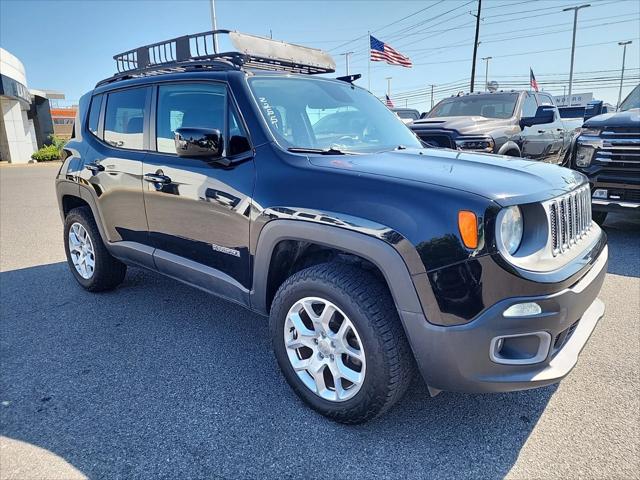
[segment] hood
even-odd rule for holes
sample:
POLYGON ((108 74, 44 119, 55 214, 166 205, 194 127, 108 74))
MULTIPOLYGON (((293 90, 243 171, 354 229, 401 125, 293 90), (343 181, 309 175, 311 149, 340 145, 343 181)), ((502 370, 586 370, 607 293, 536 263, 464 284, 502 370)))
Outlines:
POLYGON ((480 135, 502 126, 511 125, 512 119, 496 119, 479 116, 456 116, 454 117, 438 117, 422 119, 414 121, 410 128, 416 131, 423 131, 429 129, 440 129, 455 130, 464 135, 480 135))
POLYGON ((584 123, 583 127, 631 127, 640 128, 640 109, 630 109, 630 110, 619 112, 614 112, 596 116, 589 119, 584 123))
POLYGON ((572 190, 585 181, 585 177, 578 172, 554 165, 524 160, 512 157, 478 153, 468 153, 444 149, 409 149, 382 153, 342 156, 314 156, 309 159, 314 166, 330 168, 394 178, 445 187, 479 195, 504 206, 547 200, 572 190))

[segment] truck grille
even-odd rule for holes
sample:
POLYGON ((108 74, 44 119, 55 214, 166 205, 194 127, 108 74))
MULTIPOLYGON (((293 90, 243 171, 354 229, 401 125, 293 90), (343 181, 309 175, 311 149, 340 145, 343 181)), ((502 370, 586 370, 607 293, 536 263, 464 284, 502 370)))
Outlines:
POLYGON ((554 256, 561 254, 570 249, 587 233, 591 226, 591 203, 590 190, 588 184, 570 193, 554 199, 549 203, 549 218, 552 252, 554 256))
POLYGON ((594 162, 601 164, 608 165, 624 166, 625 163, 629 166, 640 166, 640 134, 637 128, 625 127, 608 127, 601 132, 602 146, 596 152, 594 162))
POLYGON ((415 133, 417 134, 420 139, 432 145, 443 148, 448 148, 455 149, 455 143, 452 138, 450 132, 442 130, 422 130, 414 129, 415 133))

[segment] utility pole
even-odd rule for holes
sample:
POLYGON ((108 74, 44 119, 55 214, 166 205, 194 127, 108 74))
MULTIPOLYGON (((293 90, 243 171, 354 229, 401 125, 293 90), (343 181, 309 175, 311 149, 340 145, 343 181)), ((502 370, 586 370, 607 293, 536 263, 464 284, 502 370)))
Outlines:
MULTIPOLYGON (((210 0, 210 8, 211 18, 212 28, 214 31, 217 30, 216 12, 215 9, 215 0, 210 0)), ((213 45, 214 53, 218 53, 218 42, 216 34, 214 34, 213 37, 213 45)))
POLYGON ((621 73, 619 93, 618 100, 616 108, 618 109, 620 107, 622 94, 623 82, 625 66, 626 49, 627 45, 631 44, 633 42, 631 41, 627 41, 623 42, 618 42, 618 45, 623 46, 623 51, 622 68, 621 73))
POLYGON ((569 7, 562 10, 563 11, 567 11, 574 10, 573 36, 571 52, 571 56, 570 73, 568 91, 568 106, 572 106, 572 92, 573 70, 574 66, 575 46, 577 23, 578 12, 580 9, 590 7, 590 4, 585 4, 580 6, 574 7, 569 7))
POLYGON ((485 60, 485 90, 488 91, 488 78, 489 64, 489 60, 493 58, 490 56, 481 58, 484 62, 485 60))
POLYGON ((431 109, 433 109, 434 105, 434 86, 436 85, 431 84, 431 109))
POLYGON ((482 0, 478 0, 478 8, 476 18, 476 22, 475 39, 474 44, 472 65, 471 78, 470 93, 474 93, 475 71, 476 62, 477 54, 477 50, 479 42, 479 31, 481 11, 481 4, 482 0))
POLYGON ((387 81, 387 94, 391 99, 391 83, 392 77, 385 77, 385 78, 387 81))
POLYGON ((350 75, 350 56, 354 53, 353 51, 349 51, 349 52, 340 53, 340 55, 344 55, 345 56, 346 66, 346 74, 347 76, 350 75))

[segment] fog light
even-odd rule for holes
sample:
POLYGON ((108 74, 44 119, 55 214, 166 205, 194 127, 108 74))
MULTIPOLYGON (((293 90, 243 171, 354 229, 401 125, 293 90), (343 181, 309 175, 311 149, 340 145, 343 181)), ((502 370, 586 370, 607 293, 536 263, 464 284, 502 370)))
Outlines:
POLYGON ((608 190, 606 189, 597 189, 593 192, 592 197, 594 198, 607 199, 608 197, 608 190))
POLYGON ((542 313, 542 309, 537 303, 533 302, 526 302, 513 305, 506 309, 503 314, 504 317, 523 317, 537 315, 542 313))

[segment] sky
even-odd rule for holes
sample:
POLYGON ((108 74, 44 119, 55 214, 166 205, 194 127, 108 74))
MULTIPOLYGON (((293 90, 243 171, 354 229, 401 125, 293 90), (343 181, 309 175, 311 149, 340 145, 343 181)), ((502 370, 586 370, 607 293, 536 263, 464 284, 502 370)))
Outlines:
MULTIPOLYGON (((215 0, 218 28, 226 28, 323 49, 334 55, 338 75, 345 75, 345 52, 352 51, 350 72, 364 75, 357 83, 368 88, 368 32, 410 57, 414 64, 411 69, 371 62, 370 91, 379 96, 384 95, 388 87, 387 77, 391 77, 391 97, 397 105, 429 110, 433 85, 435 101, 460 91, 469 91, 477 0, 363 1, 275 1, 215 0)), ((613 104, 617 102, 622 51, 619 41, 633 40, 627 49, 623 99, 640 77, 640 2, 635 0, 588 0, 583 2, 562 0, 483 0, 476 68, 476 90, 484 88, 486 64, 482 57, 490 57, 488 81, 497 81, 500 88, 526 88, 531 67, 544 91, 560 96, 568 86, 573 18, 573 12, 562 12, 563 8, 589 3, 590 7, 579 11, 576 43, 573 93, 594 92, 595 97, 613 104)), ((210 0, 82 0, 70 1, 0 0, 0 46, 18 57, 25 66, 29 88, 58 90, 66 93, 67 103, 74 103, 97 82, 115 72, 114 54, 143 45, 182 35, 211 30, 210 0)))

